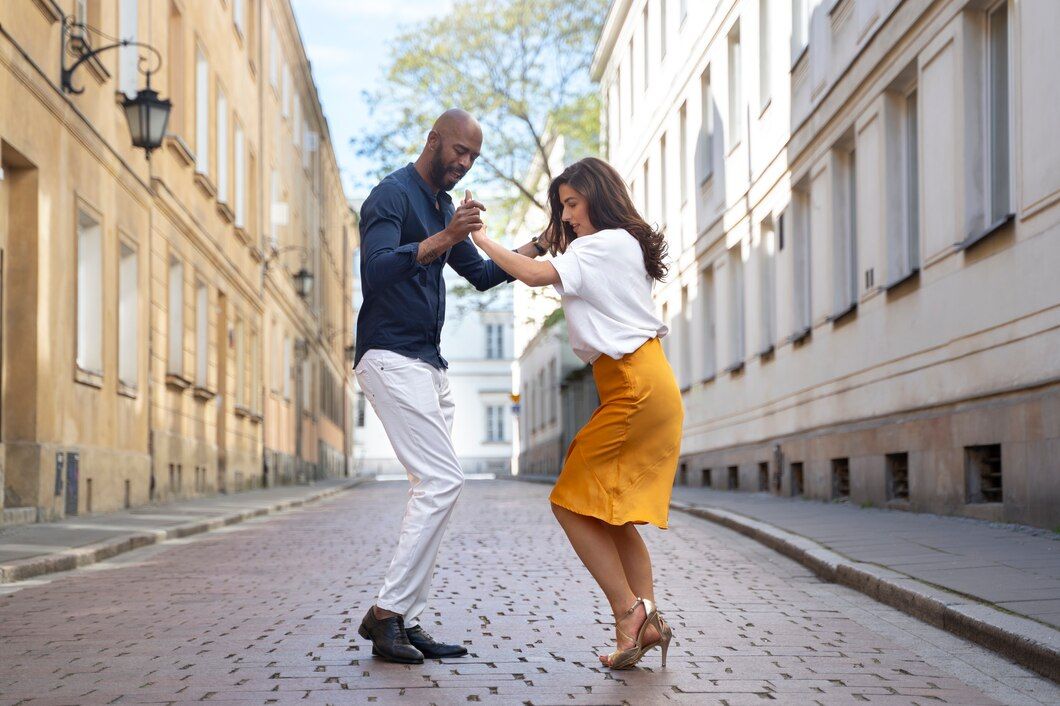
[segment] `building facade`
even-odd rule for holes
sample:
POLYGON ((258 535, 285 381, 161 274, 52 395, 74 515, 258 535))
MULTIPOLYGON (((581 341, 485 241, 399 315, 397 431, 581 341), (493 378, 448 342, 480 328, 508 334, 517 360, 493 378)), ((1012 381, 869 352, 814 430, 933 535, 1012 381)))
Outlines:
POLYGON ((612 5, 591 69, 602 90, 608 157, 626 178, 639 207, 666 232, 673 263, 669 281, 656 292, 661 314, 673 330, 666 347, 683 391, 686 413, 680 474, 684 482, 831 499, 1048 526, 1060 522, 1060 280, 1053 273, 1060 254, 1060 145, 1052 129, 1060 117, 1060 85, 1050 68, 1060 62, 1060 4, 1024 0, 721 0, 717 1, 617 0, 612 5))
POLYGON ((349 389, 343 350, 352 342, 349 264, 358 233, 345 201, 325 123, 288 0, 223 0, 216 2, 109 0, 16 0, 0 4, 0 123, 0 226, 3 386, 0 390, 0 446, 5 508, 31 508, 40 520, 261 486, 285 475, 264 473, 269 454, 301 452, 309 474, 345 474, 349 389), (148 162, 132 142, 120 101, 145 86, 142 69, 152 69, 151 86, 173 103, 165 141, 148 162), (136 40, 158 51, 132 46, 106 51, 80 65, 71 81, 81 94, 62 90, 61 72, 87 51, 112 43, 115 38, 136 40), (276 396, 273 376, 294 378, 301 370, 309 384, 301 405, 276 396), (303 358, 287 357, 282 371, 272 344, 277 328, 306 351, 303 358), (313 275, 314 290, 304 299, 295 292, 291 273, 303 266, 313 275), (302 414, 303 445, 296 449, 294 408, 302 414))
MULTIPOLYGON (((442 333, 441 350, 449 365, 447 373, 455 409, 452 438, 464 474, 490 473, 507 476, 512 470, 513 419, 511 402, 513 351, 512 287, 504 284, 482 293, 468 290, 467 283, 449 268, 444 273, 447 287, 446 318, 442 333)), ((405 475, 405 470, 397 459, 380 421, 361 391, 357 390, 355 400, 355 463, 358 473, 373 475, 405 475)), ((359 293, 354 304, 359 307, 359 293)))

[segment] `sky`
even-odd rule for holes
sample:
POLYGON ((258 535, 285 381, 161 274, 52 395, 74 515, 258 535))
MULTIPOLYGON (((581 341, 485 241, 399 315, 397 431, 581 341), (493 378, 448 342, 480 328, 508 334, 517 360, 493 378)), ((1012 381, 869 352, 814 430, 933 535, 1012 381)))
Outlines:
POLYGON ((452 9, 454 0, 293 0, 292 4, 328 123, 347 196, 362 199, 367 193, 368 174, 374 165, 357 156, 349 141, 369 126, 368 111, 362 92, 375 88, 382 79, 388 59, 388 43, 405 27, 433 16, 444 15, 452 9))

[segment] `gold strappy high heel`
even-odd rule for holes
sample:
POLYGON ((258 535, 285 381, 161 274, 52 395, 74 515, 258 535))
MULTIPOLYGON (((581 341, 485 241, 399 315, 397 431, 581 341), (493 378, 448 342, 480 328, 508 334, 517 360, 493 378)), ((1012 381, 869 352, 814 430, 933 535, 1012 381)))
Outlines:
POLYGON ((635 640, 618 628, 616 619, 616 630, 623 639, 635 641, 633 647, 623 650, 617 650, 608 655, 607 666, 613 669, 629 669, 636 665, 648 651, 657 646, 661 646, 662 654, 662 667, 665 668, 667 651, 672 637, 672 632, 668 625, 661 618, 654 603, 648 599, 637 598, 632 607, 620 617, 625 618, 633 613, 639 605, 644 604, 646 617, 639 630, 635 640), (645 635, 649 626, 654 626, 660 637, 655 641, 645 644, 645 635))

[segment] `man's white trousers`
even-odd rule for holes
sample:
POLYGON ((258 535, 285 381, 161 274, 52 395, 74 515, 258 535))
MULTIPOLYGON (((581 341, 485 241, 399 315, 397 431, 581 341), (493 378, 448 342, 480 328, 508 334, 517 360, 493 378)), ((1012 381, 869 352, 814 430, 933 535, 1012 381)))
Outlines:
POLYGON ((398 459, 408 474, 410 490, 397 547, 375 605, 402 615, 407 628, 417 625, 426 604, 439 546, 464 481, 451 436, 454 414, 454 406, 446 372, 418 359, 409 358, 387 350, 371 349, 363 355, 355 370, 359 384, 381 422, 398 459))

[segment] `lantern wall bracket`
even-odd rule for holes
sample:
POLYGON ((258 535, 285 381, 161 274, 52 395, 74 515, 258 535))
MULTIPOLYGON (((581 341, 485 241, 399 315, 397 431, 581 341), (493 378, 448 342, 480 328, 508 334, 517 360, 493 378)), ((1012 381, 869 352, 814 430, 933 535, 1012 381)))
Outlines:
MULTIPOLYGON (((94 49, 85 40, 83 36, 79 36, 79 43, 82 48, 79 52, 79 56, 71 65, 67 66, 68 50, 70 40, 74 38, 73 32, 75 27, 85 30, 91 30, 97 34, 104 36, 101 32, 82 24, 73 22, 70 17, 64 15, 62 23, 60 55, 61 77, 61 87, 64 92, 76 95, 84 92, 84 87, 75 87, 72 82, 73 76, 76 71, 81 65, 102 53, 113 49, 131 46, 137 46, 152 52, 156 60, 155 72, 161 67, 162 57, 160 52, 154 47, 145 43, 126 39, 120 40, 115 40, 111 43, 94 49)), ((142 71, 139 66, 145 57, 139 57, 138 68, 142 71)), ((143 72, 149 76, 152 71, 143 72)))

